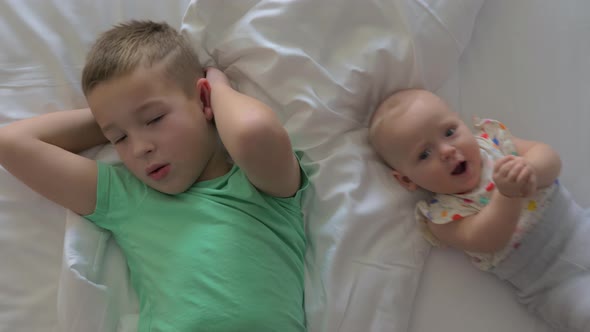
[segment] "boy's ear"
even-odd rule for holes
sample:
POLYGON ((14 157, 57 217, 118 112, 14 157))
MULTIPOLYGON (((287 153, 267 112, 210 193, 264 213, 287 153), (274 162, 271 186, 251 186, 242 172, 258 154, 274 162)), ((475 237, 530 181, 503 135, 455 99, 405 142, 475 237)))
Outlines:
POLYGON ((202 108, 206 118, 209 120, 213 119, 213 112, 211 106, 211 88, 209 83, 206 78, 200 78, 196 84, 196 89, 202 104, 202 108))
POLYGON ((411 181, 408 177, 396 170, 392 170, 392 174, 397 181, 405 188, 409 191, 414 191, 419 188, 418 187, 415 183, 411 181))

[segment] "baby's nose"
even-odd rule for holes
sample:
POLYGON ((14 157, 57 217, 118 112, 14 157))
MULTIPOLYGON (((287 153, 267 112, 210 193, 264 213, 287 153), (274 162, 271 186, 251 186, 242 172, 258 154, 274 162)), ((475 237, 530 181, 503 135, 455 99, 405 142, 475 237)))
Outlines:
POLYGON ((440 150, 441 156, 443 160, 446 160, 450 158, 455 154, 456 150, 456 149, 453 145, 449 144, 442 144, 440 150))

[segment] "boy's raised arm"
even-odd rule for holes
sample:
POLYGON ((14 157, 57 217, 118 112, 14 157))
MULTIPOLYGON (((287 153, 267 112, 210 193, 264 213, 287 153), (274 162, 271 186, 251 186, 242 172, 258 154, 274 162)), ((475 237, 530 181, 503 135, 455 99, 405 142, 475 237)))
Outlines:
POLYGON ((211 104, 218 132, 225 147, 235 163, 241 167, 254 186, 271 195, 281 197, 289 197, 296 193, 300 185, 300 172, 299 165, 293 152, 288 134, 272 110, 268 106, 257 100, 234 90, 223 73, 216 69, 209 69, 206 74, 211 86, 211 104))
POLYGON ((16 122, 0 128, 0 164, 22 182, 45 197, 81 215, 93 213, 96 202, 97 170, 96 162, 76 154, 86 149, 106 142, 89 109, 56 112, 16 122))

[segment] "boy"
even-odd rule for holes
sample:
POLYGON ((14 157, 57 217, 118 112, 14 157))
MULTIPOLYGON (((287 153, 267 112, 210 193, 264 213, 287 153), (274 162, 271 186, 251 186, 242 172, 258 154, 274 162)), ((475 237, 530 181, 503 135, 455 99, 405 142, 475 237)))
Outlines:
POLYGON ((17 122, 0 129, 0 164, 20 180, 49 199, 83 216, 97 225, 111 231, 127 258, 132 283, 140 299, 139 331, 305 331, 303 304, 303 264, 305 241, 300 199, 308 181, 292 151, 289 137, 272 111, 260 102, 233 90, 224 74, 217 69, 209 68, 204 78, 198 59, 184 38, 168 25, 145 21, 131 21, 117 26, 101 35, 89 52, 81 83, 90 109, 57 112, 17 122), (78 152, 107 141, 114 145, 123 165, 108 165, 79 156, 78 152))
POLYGON ((546 144, 513 137, 501 122, 487 119, 476 125, 480 132, 475 136, 460 118, 437 96, 427 91, 414 89, 397 92, 384 101, 373 116, 370 127, 370 143, 390 168, 395 179, 408 190, 426 189, 433 194, 431 200, 419 202, 416 207, 417 220, 425 237, 434 245, 447 245, 464 251, 470 256, 475 266, 509 282, 517 291, 518 299, 558 331, 588 331, 590 327, 590 303, 586 294, 590 288, 590 211, 580 208, 565 189, 556 182, 561 166, 559 155, 546 144))

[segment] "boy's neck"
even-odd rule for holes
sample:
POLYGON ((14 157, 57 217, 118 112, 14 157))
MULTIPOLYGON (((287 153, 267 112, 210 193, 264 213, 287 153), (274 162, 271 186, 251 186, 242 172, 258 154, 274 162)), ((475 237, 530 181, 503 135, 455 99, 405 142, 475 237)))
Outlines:
POLYGON ((232 166, 233 166, 229 159, 225 150, 221 149, 217 149, 217 150, 201 174, 197 181, 198 182, 214 179, 224 175, 231 170, 232 166))

